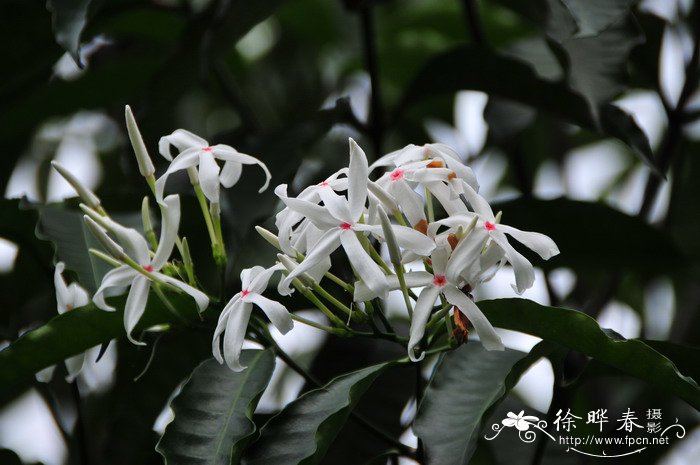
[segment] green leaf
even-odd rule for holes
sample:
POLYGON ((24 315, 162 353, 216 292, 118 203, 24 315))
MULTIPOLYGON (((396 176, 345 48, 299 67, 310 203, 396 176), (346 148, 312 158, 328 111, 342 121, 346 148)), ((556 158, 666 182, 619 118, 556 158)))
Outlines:
POLYGON ((594 132, 615 137, 631 147, 636 155, 653 169, 656 169, 653 156, 647 138, 630 115, 610 104, 604 104, 593 114, 588 101, 581 95, 571 90, 566 83, 549 81, 537 75, 532 66, 517 59, 505 56, 470 45, 454 48, 431 58, 420 70, 404 93, 396 114, 400 115, 408 108, 426 98, 449 94, 466 89, 476 90, 532 107, 594 132))
POLYGON ((52 14, 52 24, 54 33, 57 43, 63 47, 73 58, 78 65, 82 67, 79 50, 80 46, 80 38, 87 21, 88 8, 91 0, 48 0, 47 4, 47 8, 52 14))
POLYGON ((487 410, 506 393, 506 378, 515 364, 526 355, 521 352, 508 349, 504 351, 486 351, 481 344, 467 344, 447 354, 440 360, 420 405, 414 425, 415 434, 423 441, 427 464, 459 465, 468 463, 475 449, 483 417, 487 410))
MULTIPOLYGON (((103 311, 92 304, 75 309, 55 317, 41 327, 26 333, 0 352, 0 392, 12 388, 14 384, 31 381, 33 374, 42 369, 60 362, 66 358, 80 353, 92 347, 125 335, 123 324, 123 308, 126 296, 108 300, 119 310, 112 312, 103 311)), ((160 324, 181 323, 180 319, 172 314, 155 295, 151 294, 143 317, 137 327, 137 331, 160 324)), ((171 302, 185 321, 199 321, 194 303, 189 296, 179 295, 167 295, 171 302)))
POLYGON ((621 340, 610 337, 593 318, 579 311, 562 308, 543 306, 529 300, 514 298, 483 301, 478 304, 494 326, 527 333, 582 353, 634 377, 638 378, 679 397, 695 408, 700 410, 700 388, 693 379, 681 373, 672 361, 640 340, 621 340))
POLYGON ((561 254, 546 261, 536 259, 537 265, 549 269, 565 266, 577 269, 602 270, 641 270, 655 274, 665 271, 677 270, 689 263, 676 245, 666 234, 638 218, 620 212, 604 204, 579 201, 562 198, 551 200, 543 200, 528 198, 519 198, 494 205, 494 210, 503 210, 503 223, 525 230, 538 231, 551 237, 561 250, 561 254))
POLYGON ((180 464, 208 464, 227 465, 231 463, 239 463, 240 454, 255 432, 256 428, 252 420, 252 415, 259 399, 269 382, 275 365, 275 357, 272 350, 244 350, 241 357, 247 369, 241 372, 234 372, 212 359, 205 361, 196 368, 178 396, 170 403, 176 417, 167 427, 157 446, 167 465, 180 464))
POLYGON ((368 367, 336 378, 323 387, 308 392, 287 406, 261 429, 261 436, 245 456, 246 465, 262 464, 269 465, 280 464, 287 465, 302 464, 307 465, 320 463, 326 451, 344 424, 359 399, 379 375, 395 362, 389 362, 368 367))

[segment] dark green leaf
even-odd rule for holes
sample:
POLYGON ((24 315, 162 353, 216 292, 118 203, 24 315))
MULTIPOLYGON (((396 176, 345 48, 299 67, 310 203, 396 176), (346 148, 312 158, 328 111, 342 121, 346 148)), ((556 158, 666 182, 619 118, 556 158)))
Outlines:
POLYGON ((91 0, 48 0, 47 5, 47 9, 52 12, 52 22, 54 33, 56 40, 73 58, 78 65, 82 66, 79 49, 81 34, 86 24, 88 9, 91 0))
POLYGON ((271 350, 246 350, 241 354, 242 364, 248 368, 241 372, 234 372, 212 359, 206 361, 196 368, 178 396, 170 403, 176 418, 168 426, 157 447, 167 464, 188 464, 228 465, 232 463, 239 463, 241 452, 255 431, 252 415, 259 399, 268 384, 275 365, 275 357, 271 350))
POLYGON ((262 428, 260 437, 245 456, 245 464, 250 465, 258 464, 273 465, 278 464, 289 465, 302 464, 307 465, 320 463, 326 451, 344 424, 359 399, 379 375, 393 363, 389 362, 376 365, 338 377, 322 388, 310 391, 286 407, 262 428))
MULTIPOLYGON (((41 327, 26 333, 0 352, 0 386, 10 389, 14 383, 26 382, 36 372, 97 345, 125 335, 123 324, 123 309, 125 296, 112 299, 112 303, 119 311, 107 312, 99 309, 92 304, 75 309, 55 317, 41 327)), ((170 323, 179 323, 180 319, 173 315, 153 293, 149 299, 144 316, 137 327, 137 331, 159 324, 170 323)), ((199 320, 194 303, 189 296, 169 295, 170 300, 183 318, 189 321, 199 320)))
POLYGON ((687 264, 687 260, 681 253, 673 241, 663 232, 653 227, 636 217, 627 215, 601 203, 593 203, 564 199, 544 200, 521 198, 495 205, 493 210, 502 210, 504 223, 526 230, 537 231, 549 235, 559 246, 561 254, 547 261, 537 263, 549 269, 565 266, 595 270, 615 270, 628 269, 641 270, 655 274, 663 271, 678 270, 687 264))
POLYGON ((677 396, 696 408, 700 408, 700 389, 693 379, 681 373, 673 362, 640 340, 619 340, 611 338, 597 323, 593 318, 581 312, 563 308, 543 306, 529 300, 517 299, 498 299, 479 302, 479 306, 495 326, 527 333, 582 353, 632 376, 636 377, 677 396))
POLYGON ((526 356, 521 352, 508 349, 504 351, 486 351, 481 344, 467 344, 445 355, 438 365, 421 403, 414 425, 415 434, 423 441, 428 464, 459 465, 468 463, 474 451, 482 422, 482 417, 489 408, 506 393, 506 378, 516 362, 526 356))

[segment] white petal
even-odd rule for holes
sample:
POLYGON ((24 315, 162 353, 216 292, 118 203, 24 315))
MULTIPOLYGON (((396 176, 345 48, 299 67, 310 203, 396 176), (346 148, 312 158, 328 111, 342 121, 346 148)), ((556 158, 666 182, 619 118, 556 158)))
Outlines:
POLYGON ((435 275, 445 275, 449 257, 451 252, 451 247, 448 243, 443 243, 437 245, 433 252, 431 256, 432 267, 435 275))
POLYGON ((352 230, 343 230, 340 234, 340 241, 348 257, 351 264, 362 281, 379 297, 384 298, 386 294, 388 286, 386 276, 381 269, 371 258, 365 250, 352 230))
POLYGON ((491 324, 474 302, 463 293, 455 287, 451 285, 445 285, 442 290, 443 293, 448 302, 456 307, 468 318, 475 328, 484 347, 488 350, 504 350, 503 343, 491 324))
POLYGON ((390 184, 390 190, 396 199, 408 219, 410 224, 414 226, 422 220, 426 220, 423 199, 411 188, 407 182, 403 180, 399 180, 390 184))
POLYGON ((291 209, 302 214, 312 222, 319 229, 325 230, 339 226, 339 224, 346 221, 345 219, 334 218, 327 209, 316 204, 302 200, 289 197, 281 200, 291 209))
POLYGON ((535 276, 532 264, 522 255, 509 244, 507 238, 501 231, 496 230, 490 232, 490 236, 495 243, 504 250, 506 258, 513 268, 516 280, 516 285, 515 290, 520 294, 531 287, 534 283, 535 276))
POLYGON ((413 361, 419 361, 423 359, 425 355, 423 351, 418 358, 415 354, 415 348, 421 341, 425 332, 425 327, 429 319, 436 300, 440 291, 436 286, 430 285, 423 289, 419 296, 415 306, 411 322, 408 346, 408 352, 409 358, 413 361))
POLYGON ((366 156, 364 152, 354 140, 350 137, 349 141, 350 149, 350 159, 348 177, 348 200, 350 213, 354 222, 358 220, 364 209, 367 196, 368 172, 368 164, 366 156))
POLYGON ((56 367, 55 365, 48 367, 39 371, 35 374, 35 378, 40 382, 44 383, 48 383, 52 380, 56 367))
POLYGON ((469 212, 467 208, 461 200, 457 198, 453 198, 453 193, 452 189, 442 182, 433 182, 425 184, 425 188, 430 191, 450 216, 464 214, 469 212))
POLYGON ((250 268, 243 269, 240 274, 240 278, 242 285, 242 289, 247 289, 251 287, 251 284, 254 278, 264 271, 266 271, 264 267, 257 265, 250 268))
POLYGON ((162 137, 159 142, 159 153, 168 160, 172 160, 172 156, 170 152, 170 145, 174 146, 178 151, 182 151, 188 148, 203 148, 209 145, 207 141, 196 135, 186 130, 180 129, 174 131, 171 135, 162 137))
POLYGON ((162 217, 162 221, 159 241, 157 250, 151 262, 151 266, 156 270, 160 270, 164 265, 170 256, 176 240, 179 228, 181 211, 180 206, 180 199, 178 195, 170 195, 164 199, 164 205, 159 204, 162 217))
POLYGON ((270 320, 275 327, 283 334, 285 334, 293 328, 293 321, 286 307, 278 302, 274 301, 256 293, 251 293, 241 299, 247 302, 250 302, 260 307, 270 320))
POLYGON ((240 293, 238 293, 227 303, 219 317, 212 339, 212 353, 215 359, 221 364, 223 363, 223 354, 221 350, 220 337, 227 325, 230 314, 236 303, 240 301, 240 293))
POLYGON ((97 222, 100 223, 113 234, 119 244, 125 248, 128 254, 140 265, 145 266, 150 263, 150 254, 147 241, 139 232, 132 228, 128 228, 107 217, 99 217, 97 222))
POLYGON ((262 293, 267 289, 269 281, 273 275, 276 271, 280 271, 285 269, 282 264, 278 264, 269 268, 259 271, 253 278, 249 286, 248 285, 248 290, 253 293, 262 293))
POLYGON ((219 178, 219 173, 220 169, 212 153, 210 152, 202 152, 199 165, 199 180, 202 190, 209 201, 213 203, 219 203, 219 187, 220 183, 219 178))
POLYGON ((81 287, 81 286, 74 282, 68 286, 68 290, 71 300, 70 300, 72 308, 78 308, 87 305, 90 301, 89 295, 86 290, 81 287))
POLYGON ((522 231, 510 226, 504 225, 498 225, 498 229, 511 236, 519 242, 535 252, 546 260, 556 255, 560 252, 556 244, 552 239, 545 235, 537 232, 522 231))
POLYGON ((420 232, 410 228, 398 225, 393 225, 392 228, 395 236, 400 247, 411 251, 419 255, 427 256, 435 249, 436 245, 433 240, 420 232))
POLYGON ((224 359, 231 370, 239 372, 247 368, 240 364, 240 355, 252 309, 252 304, 241 302, 238 304, 234 305, 228 317, 223 343, 224 359))
POLYGON ((471 206, 475 213, 479 214, 485 221, 494 221, 494 214, 488 202, 480 195, 467 183, 462 183, 463 192, 465 197, 471 206))
POLYGON ((139 345, 146 345, 144 343, 139 342, 132 338, 132 332, 141 318, 145 310, 148 298, 150 287, 150 281, 145 276, 139 275, 133 280, 129 294, 126 301, 124 312, 124 325, 128 339, 133 343, 139 345))
POLYGON ((106 273, 103 278, 100 286, 94 294, 93 301, 98 308, 110 311, 115 311, 116 309, 105 302, 103 295, 106 289, 116 287, 123 287, 131 284, 133 280, 139 273, 128 265, 123 265, 106 273))
MULTIPOLYGON (((236 163, 248 165, 256 164, 261 167, 265 175, 265 181, 263 185, 259 190, 259 192, 263 192, 268 187, 271 175, 266 165, 255 157, 239 152, 229 146, 223 145, 215 145, 213 148, 214 155, 218 158, 227 162, 226 164, 232 163, 236 163)), ((227 187, 231 187, 225 185, 222 178, 222 183, 227 187)))
POLYGON ((242 166, 240 163, 227 161, 224 164, 219 176, 220 183, 226 188, 230 188, 238 182, 242 173, 242 166))
MULTIPOLYGON (((405 273, 404 278, 407 288, 411 289, 413 288, 426 286, 432 282, 434 278, 433 275, 425 271, 421 271, 417 272, 411 272, 405 273)), ((370 300, 378 296, 373 291, 369 289, 363 281, 357 281, 355 284, 354 301, 358 302, 362 302, 370 300)), ((400 289, 400 284, 397 275, 386 275, 388 290, 395 290, 400 289)))
POLYGON ((156 199, 160 202, 163 198, 165 186, 169 175, 177 171, 198 165, 200 157, 200 149, 189 149, 175 157, 166 171, 156 182, 156 199))
POLYGON ((353 217, 350 212, 348 201, 345 197, 337 195, 329 186, 325 186, 318 189, 318 195, 323 202, 325 207, 333 217, 352 224, 357 221, 357 217, 353 217))
POLYGON ((480 259, 482 250, 489 237, 487 231, 483 228, 476 228, 470 232, 467 236, 460 240, 457 246, 453 251, 448 262, 445 274, 450 281, 456 281, 456 278, 467 268, 472 265, 475 261, 480 259))
POLYGON ((288 274, 286 278, 279 284, 278 291, 283 295, 289 295, 292 291, 290 285, 292 281, 295 277, 312 269, 321 262, 329 257, 331 253, 337 249, 340 244, 340 231, 338 228, 327 231, 317 243, 309 254, 305 258, 298 267, 288 274))
POLYGON ((205 293, 179 280, 160 273, 152 273, 158 278, 180 289, 189 295, 194 299, 200 313, 203 311, 209 306, 209 299, 205 293))

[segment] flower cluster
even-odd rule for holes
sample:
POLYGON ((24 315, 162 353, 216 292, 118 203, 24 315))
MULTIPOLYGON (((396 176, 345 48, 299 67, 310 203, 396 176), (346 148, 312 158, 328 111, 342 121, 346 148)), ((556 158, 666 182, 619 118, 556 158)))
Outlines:
MULTIPOLYGON (((371 335, 387 337, 407 345, 410 360, 420 361, 440 337, 437 330, 442 322, 453 329, 451 344, 465 340, 472 325, 485 349, 503 350, 501 339, 472 298, 472 292, 507 263, 512 267, 515 278, 513 287, 519 294, 534 284, 534 266, 510 244, 508 236, 547 259, 559 252, 555 243, 547 236, 506 226, 481 195, 475 175, 450 147, 441 144, 411 145, 382 157, 370 166, 360 145, 349 139, 349 165, 292 197, 285 183, 274 189, 283 206, 275 217, 277 235, 258 227, 262 236, 279 249, 278 262, 267 268, 257 266, 241 271, 242 289, 223 307, 211 343, 215 358, 237 372, 245 368, 240 363, 240 354, 254 305, 260 308, 276 328, 284 334, 293 328, 293 320, 314 324, 288 311, 282 304, 263 296, 275 272, 282 273, 277 290, 284 297, 297 290, 326 315, 334 326, 314 325, 333 333, 346 335, 361 334, 349 324, 363 321, 373 328, 371 335), (411 328, 407 339, 394 333, 385 317, 387 332, 380 331, 372 319, 379 313, 382 318, 381 300, 392 290, 402 291, 411 328), (341 248, 355 277, 349 283, 331 273, 332 259, 341 248), (343 296, 329 291, 326 284, 331 281, 342 289, 343 296)), ((116 223, 101 206, 99 199, 59 166, 55 166, 83 197, 86 223, 109 254, 92 251, 115 266, 104 278, 92 301, 103 310, 115 310, 103 299, 107 289, 130 287, 124 310, 124 325, 129 338, 144 313, 151 289, 167 304, 166 289, 187 293, 194 299, 201 312, 209 306, 209 298, 197 286, 186 238, 179 238, 180 202, 178 195, 164 195, 168 176, 179 170, 187 170, 204 215, 215 260, 220 266, 226 263, 219 209, 220 186, 231 187, 239 180, 243 165, 259 164, 266 176, 262 190, 266 189, 271 175, 263 163, 226 145, 213 145, 188 131, 178 130, 160 140, 159 151, 171 163, 159 180, 154 177, 155 171, 132 115, 127 106, 127 125, 141 173, 149 183, 161 214, 160 239, 153 232, 147 198, 143 205, 144 234, 116 223), (175 246, 179 251, 183 263, 168 262, 175 246), (180 151, 173 159, 172 147, 180 151)))

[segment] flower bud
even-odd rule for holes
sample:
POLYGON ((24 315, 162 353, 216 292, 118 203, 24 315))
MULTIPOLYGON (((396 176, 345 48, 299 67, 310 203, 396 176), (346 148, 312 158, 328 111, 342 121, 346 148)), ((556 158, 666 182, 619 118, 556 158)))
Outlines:
POLYGON ((278 237, 271 232, 260 226, 255 226, 256 231, 260 234, 260 236, 277 249, 281 251, 281 249, 278 237))
POLYGON ((135 154, 141 175, 145 177, 152 176, 155 172, 154 166, 147 151, 146 147, 141 135, 130 107, 127 105, 125 108, 125 116, 128 134, 135 154))
POLYGON ((93 235, 110 255, 118 260, 122 260, 126 257, 123 248, 110 238, 106 233, 93 219, 86 215, 84 215, 84 222, 93 235))
POLYGON ((79 181, 77 178, 58 162, 54 160, 50 163, 56 171, 72 186, 79 195, 83 202, 91 208, 95 210, 101 210, 100 201, 96 194, 79 181))
POLYGON ((401 267, 401 252, 398 244, 388 216, 382 207, 378 206, 378 212, 383 232, 384 238, 386 242, 391 262, 397 269, 401 267))

